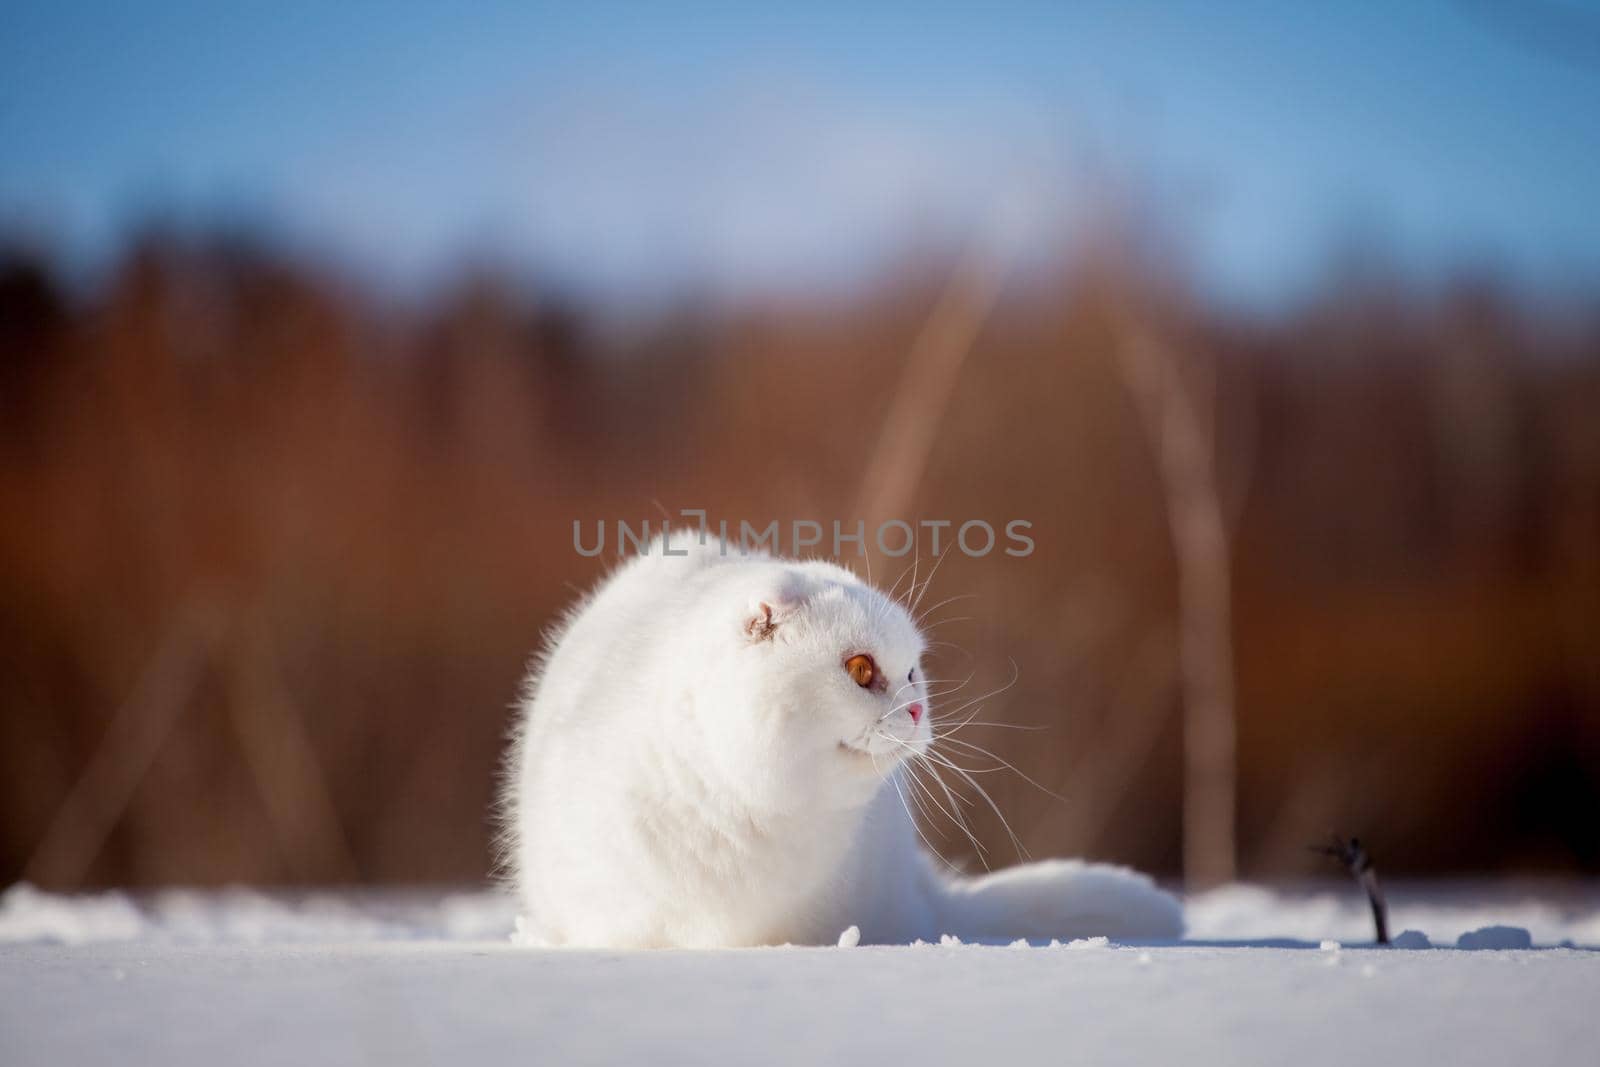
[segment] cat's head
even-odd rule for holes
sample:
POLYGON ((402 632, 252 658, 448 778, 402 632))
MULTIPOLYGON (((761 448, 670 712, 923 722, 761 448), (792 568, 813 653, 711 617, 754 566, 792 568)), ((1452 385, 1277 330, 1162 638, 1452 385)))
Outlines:
POLYGON ((819 562, 765 561, 743 565, 739 579, 728 584, 716 638, 715 675, 699 688, 707 700, 725 772, 740 776, 748 792, 780 806, 797 798, 846 806, 864 803, 903 759, 924 751, 932 742, 931 706, 922 661, 925 641, 905 606, 837 566, 819 562))

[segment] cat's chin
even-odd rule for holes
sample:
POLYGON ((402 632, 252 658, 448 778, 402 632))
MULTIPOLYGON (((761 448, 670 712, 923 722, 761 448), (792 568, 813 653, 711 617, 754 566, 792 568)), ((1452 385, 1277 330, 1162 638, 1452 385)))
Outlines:
POLYGON ((841 740, 838 744, 838 750, 852 763, 864 770, 874 770, 891 767, 897 762, 897 757, 891 752, 875 752, 864 747, 841 740))
MULTIPOLYGON (((873 749, 841 739, 838 746, 839 750, 850 760, 866 770, 880 773, 892 769, 904 760, 914 750, 902 744, 889 745, 882 749, 873 749)), ((915 751, 921 752, 921 746, 916 746, 915 751)))

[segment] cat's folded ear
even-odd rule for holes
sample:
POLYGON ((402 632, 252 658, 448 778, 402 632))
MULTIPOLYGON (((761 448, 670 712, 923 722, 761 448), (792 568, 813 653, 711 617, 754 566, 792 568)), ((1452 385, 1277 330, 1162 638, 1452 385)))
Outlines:
POLYGON ((746 634, 753 643, 771 639, 779 628, 796 614, 804 604, 805 592, 799 582, 790 577, 781 581, 762 593, 752 597, 747 608, 744 629, 746 634))

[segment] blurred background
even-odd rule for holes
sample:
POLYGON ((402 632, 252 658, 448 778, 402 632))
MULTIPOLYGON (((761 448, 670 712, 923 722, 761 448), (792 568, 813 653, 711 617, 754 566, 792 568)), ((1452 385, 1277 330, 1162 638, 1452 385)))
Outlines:
MULTIPOLYGON (((1357 833, 1394 875, 1600 874, 1600 5, 1575 0, 1296 7, 1260 3, 900 5, 479 5, 448 18, 426 5, 7 4, 0 38, 0 885, 466 883, 487 876, 497 762, 525 661, 558 611, 610 564, 573 551, 573 521, 640 524, 689 507, 732 521, 1029 520, 1033 555, 946 558, 925 602, 942 601, 934 677, 967 677, 983 720, 1044 729, 963 731, 1058 797, 1003 769, 981 779, 1032 856, 1087 854, 1198 882, 1335 873, 1309 846, 1357 833)), ((1017 856, 981 799, 971 825, 996 866, 1017 856)), ((927 834, 953 863, 979 865, 973 844, 936 818, 927 834)), ((877 556, 872 569, 888 585, 906 563, 877 556)))

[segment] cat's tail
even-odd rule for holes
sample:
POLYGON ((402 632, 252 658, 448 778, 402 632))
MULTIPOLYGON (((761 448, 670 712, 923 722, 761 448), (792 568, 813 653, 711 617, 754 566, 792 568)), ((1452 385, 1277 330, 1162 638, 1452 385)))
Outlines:
POLYGON ((1182 907, 1176 898, 1157 887, 1149 877, 1126 868, 1071 860, 1051 860, 1025 864, 976 878, 934 878, 941 930, 965 940, 1068 939, 1102 936, 1124 941, 1177 940, 1183 933, 1182 907))

